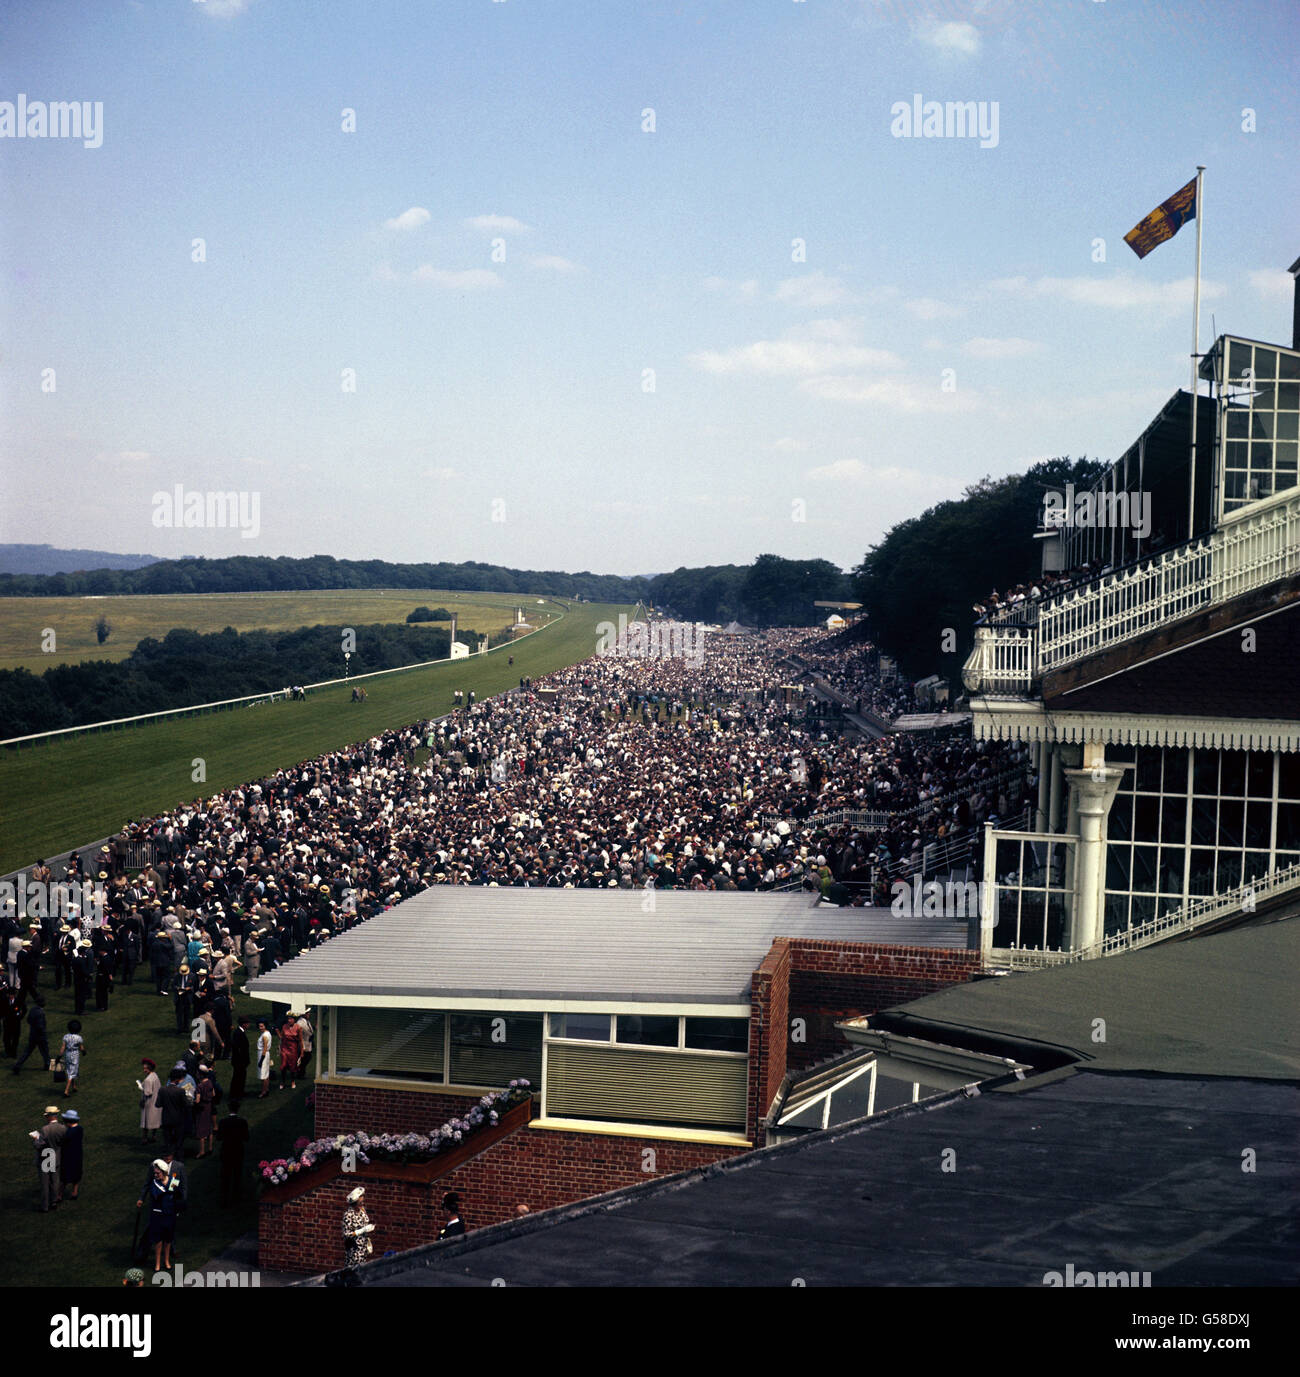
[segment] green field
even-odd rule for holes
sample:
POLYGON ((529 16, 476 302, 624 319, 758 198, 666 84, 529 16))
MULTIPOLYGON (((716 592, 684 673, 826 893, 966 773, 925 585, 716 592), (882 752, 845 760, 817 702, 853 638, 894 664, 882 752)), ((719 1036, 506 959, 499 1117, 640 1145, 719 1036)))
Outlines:
MULTIPOLYGON (((65 1100, 34 1052, 19 1077, 0 1063, 0 1118, 7 1130, 0 1138, 0 1206, 9 1240, 0 1260, 0 1286, 116 1286, 129 1265, 136 1199, 158 1146, 146 1147, 140 1141, 137 1080, 143 1055, 154 1059, 163 1078, 188 1041, 176 1033, 172 998, 156 996, 147 965, 137 968, 134 984, 114 990, 108 1011, 95 1013, 93 998, 81 1020, 86 1047, 77 1093, 65 1100), (79 1199, 44 1215, 36 1211, 40 1189, 29 1131, 41 1127, 43 1106, 76 1107, 85 1127, 85 1171, 79 1199)), ((258 1102, 255 1069, 242 1110, 253 1132, 245 1160, 247 1175, 241 1206, 221 1209, 219 1158, 194 1159, 195 1139, 186 1144, 190 1203, 178 1226, 176 1255, 188 1270, 202 1265, 256 1226, 255 1170, 259 1160, 289 1155, 298 1136, 313 1137, 312 1116, 305 1103, 312 1085, 300 1079, 297 1092, 273 1090, 268 1099, 258 1102)), ((48 967, 41 975, 52 1051, 64 1032, 74 1004, 68 988, 54 992, 48 967)), ((247 997, 237 997, 236 1012, 256 1017, 271 1006, 247 997)), ((224 1090, 230 1086, 230 1067, 219 1063, 218 1079, 224 1090)))
POLYGON ((549 600, 539 607, 537 596, 436 590, 321 590, 317 591, 184 595, 136 595, 100 597, 0 598, 0 670, 25 667, 38 674, 56 664, 96 660, 122 661, 146 637, 162 638, 173 628, 187 628, 203 633, 221 632, 228 625, 241 632, 257 629, 290 630, 313 625, 361 625, 403 621, 416 607, 445 608, 482 636, 513 623, 515 608, 522 608, 530 625, 544 624, 561 613, 562 605, 549 600), (113 629, 102 647, 97 641, 95 624, 102 613, 113 629), (49 628, 54 631, 54 651, 43 650, 49 628))
MULTIPOLYGON (((597 624, 633 609, 611 605, 576 604, 551 625, 514 644, 471 658, 367 679, 368 702, 353 704, 346 684, 314 691, 305 703, 280 701, 67 738, 36 746, 0 750, 0 874, 117 831, 130 819, 151 815, 185 801, 203 797, 408 722, 450 712, 454 690, 473 690, 480 699, 516 686, 521 675, 536 677, 593 655, 597 645, 597 624), (196 758, 204 761, 205 782, 192 782, 196 758)), ((195 685, 195 702, 203 701, 202 685, 195 685)))

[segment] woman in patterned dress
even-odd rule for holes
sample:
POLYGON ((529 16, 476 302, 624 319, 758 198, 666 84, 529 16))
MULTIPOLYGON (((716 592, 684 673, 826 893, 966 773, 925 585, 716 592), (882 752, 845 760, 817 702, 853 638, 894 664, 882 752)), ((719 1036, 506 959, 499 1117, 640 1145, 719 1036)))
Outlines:
POLYGON ((345 1268, 351 1273, 371 1255, 373 1248, 370 1236, 375 1226, 370 1222, 363 1203, 364 1187, 357 1187, 348 1195, 348 1207, 344 1213, 342 1227, 345 1250, 345 1268))
POLYGON ((84 1051, 84 1041, 81 1036, 81 1022, 74 1018, 67 1025, 68 1030, 61 1042, 65 1073, 65 1088, 63 1092, 65 1097, 77 1090, 75 1083, 79 1074, 80 1058, 84 1051))

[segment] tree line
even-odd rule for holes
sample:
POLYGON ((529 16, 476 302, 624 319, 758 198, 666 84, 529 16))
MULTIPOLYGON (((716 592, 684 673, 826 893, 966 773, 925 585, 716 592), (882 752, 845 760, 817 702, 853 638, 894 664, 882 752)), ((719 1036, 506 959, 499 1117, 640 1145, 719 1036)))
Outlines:
POLYGON ((727 565, 680 569, 650 578, 646 597, 656 606, 687 620, 724 624, 734 621, 759 627, 806 626, 820 619, 823 614, 813 605, 817 601, 853 600, 852 579, 826 559, 793 560, 762 553, 751 566, 727 565))
POLYGON ((891 528, 854 571, 854 585, 876 645, 896 660, 906 676, 915 679, 937 672, 959 686, 961 670, 974 644, 974 603, 985 603, 990 592, 1033 581, 1041 572, 1041 545, 1034 538, 1047 489, 1063 490, 1067 481, 1086 491, 1106 469, 1104 463, 1066 456, 1034 464, 1026 473, 995 479, 987 477, 966 489, 960 499, 943 502, 891 528))
POLYGON ((98 596, 142 594, 284 592, 342 589, 398 588, 544 594, 603 602, 634 602, 645 595, 646 578, 552 571, 523 571, 481 562, 447 563, 394 563, 378 560, 341 560, 331 556, 320 555, 306 558, 239 556, 216 559, 198 558, 160 561, 138 569, 102 569, 45 575, 0 574, 0 596, 98 596))
MULTIPOLYGON (((24 669, 0 671, 0 737, 11 737, 280 690, 292 684, 305 684, 344 677, 343 626, 320 625, 288 631, 237 631, 229 627, 220 632, 203 634, 187 629, 173 629, 163 639, 146 638, 121 662, 96 661, 52 667, 38 675, 24 669)), ((447 627, 382 623, 354 628, 355 645, 346 668, 354 675, 448 657, 451 633, 447 627)), ((508 627, 488 638, 494 645, 510 638, 508 627)), ((467 629, 461 635, 476 649, 478 636, 467 629)))

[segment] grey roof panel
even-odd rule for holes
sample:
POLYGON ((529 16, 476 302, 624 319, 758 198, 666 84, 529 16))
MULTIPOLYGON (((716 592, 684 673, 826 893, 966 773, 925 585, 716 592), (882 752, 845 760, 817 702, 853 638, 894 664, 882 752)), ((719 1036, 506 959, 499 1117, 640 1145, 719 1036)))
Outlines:
POLYGON ((954 1097, 932 1109, 919 1105, 888 1119, 813 1135, 796 1145, 748 1153, 716 1167, 504 1224, 452 1244, 431 1245, 367 1266, 367 1286, 509 1286, 789 1286, 796 1276, 809 1285, 933 1285, 1042 1287, 1046 1274, 1072 1262, 1078 1270, 1150 1272, 1152 1285, 1285 1286, 1300 1282, 1295 1245, 1294 1159, 1300 1102, 1295 1086, 1244 1079, 1151 1078, 1085 1073, 1017 1095, 954 1097), (1259 1150, 1257 1174, 1232 1169, 1247 1141, 1259 1150), (957 1172, 940 1178, 938 1166, 943 1149, 957 1149, 957 1172))
POLYGON ((887 909, 838 907, 814 902, 807 893, 612 890, 434 886, 250 983, 252 993, 523 999, 544 997, 690 1003, 748 1003, 752 976, 776 937, 836 939, 929 948, 966 949, 966 922, 895 916, 887 909))

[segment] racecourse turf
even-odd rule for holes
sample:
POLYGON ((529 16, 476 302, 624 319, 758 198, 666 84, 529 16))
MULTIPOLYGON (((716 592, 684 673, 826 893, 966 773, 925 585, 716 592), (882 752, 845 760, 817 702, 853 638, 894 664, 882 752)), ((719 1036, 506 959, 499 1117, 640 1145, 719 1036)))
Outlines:
MULTIPOLYGON (((524 639, 481 655, 363 680, 369 696, 365 703, 351 703, 348 684, 313 691, 305 702, 278 701, 50 740, 45 744, 0 750, 0 874, 121 830, 128 820, 156 814, 178 804, 215 793, 420 718, 451 712, 454 690, 474 691, 479 700, 517 685, 521 676, 537 677, 593 655, 598 645, 597 625, 633 609, 601 604, 571 604, 562 617, 524 639)), ((205 701, 202 683, 193 685, 195 703, 205 701)), ((286 666, 286 681, 293 682, 292 666, 286 666)))
MULTIPOLYGON (((78 1091, 66 1099, 34 1052, 18 1077, 7 1060, 0 1064, 0 1213, 4 1217, 8 1244, 0 1254, 0 1286, 117 1286, 129 1265, 137 1199, 159 1144, 147 1147, 140 1142, 138 1080, 144 1055, 156 1061, 162 1078, 187 1045, 189 1036, 176 1034, 173 1000, 157 995, 146 964, 138 968, 131 986, 118 985, 105 1012, 95 1012, 93 998, 81 1018, 85 1046, 78 1091), (80 1197, 44 1215, 38 1211, 39 1189, 35 1151, 28 1132, 41 1127, 43 1107, 76 1108, 84 1125, 85 1161, 80 1197)), ((257 1226, 255 1171, 260 1160, 290 1155, 296 1138, 312 1136, 312 1112, 305 1106, 312 1084, 300 1079, 297 1091, 275 1091, 259 1102, 254 1067, 249 1083, 254 1094, 241 1105, 251 1131, 241 1205, 221 1208, 219 1193, 219 1157, 195 1160, 196 1140, 188 1141, 185 1162, 189 1180, 189 1208, 178 1223, 176 1255, 187 1269, 199 1267, 257 1226)), ((70 988, 54 991, 48 962, 41 973, 52 1053, 74 1011, 70 988)), ((271 1006, 239 994, 236 1013, 257 1016, 271 1006)), ((218 1081, 226 1091, 230 1083, 229 1063, 218 1063, 218 1081)))
POLYGON ((416 607, 442 608, 459 616, 459 624, 485 637, 513 623, 516 607, 534 624, 556 616, 563 610, 549 599, 539 608, 537 595, 439 590, 336 589, 277 592, 191 594, 140 594, 98 597, 7 597, 0 600, 0 669, 26 668, 37 675, 52 666, 94 660, 122 661, 146 637, 161 639, 175 627, 206 633, 220 632, 229 626, 240 632, 255 630, 293 630, 303 626, 402 623, 416 607), (100 645, 94 626, 102 614, 112 627, 107 640, 100 645))
MULTIPOLYGON (((406 722, 448 712, 455 688, 484 697, 595 653, 598 624, 632 608, 573 604, 564 617, 531 637, 486 655, 366 681, 371 695, 365 704, 352 704, 347 687, 316 691, 306 702, 279 703, 76 738, 56 745, 2 753, 0 787, 5 802, 4 869, 113 832, 126 820, 248 780, 406 722), (190 783, 191 760, 198 755, 208 763, 206 784, 190 783)), ((141 1056, 150 1056, 165 1071, 188 1041, 176 1033, 172 1000, 157 995, 143 965, 131 986, 118 986, 103 1013, 89 1005, 82 1019, 86 1049, 78 1093, 65 1102, 35 1053, 19 1077, 0 1061, 0 1173, 0 1201, 9 1237, 0 1266, 0 1286, 117 1285, 128 1266, 139 1191, 156 1148, 140 1144, 137 1080, 141 1056), (85 1172, 79 1200, 41 1215, 35 1153, 27 1132, 40 1126, 44 1105, 76 1106, 85 1126, 85 1172)), ((300 1081, 297 1091, 273 1091, 268 1099, 246 1098, 243 1110, 252 1130, 243 1204, 223 1210, 219 1204, 219 1158, 195 1160, 193 1139, 187 1152, 191 1206, 178 1227, 176 1255, 187 1269, 198 1268, 256 1227, 255 1165, 262 1159, 290 1155, 295 1138, 313 1135, 308 1083, 300 1081)), ((48 963, 41 973, 52 1051, 72 1014, 71 990, 54 991, 48 963)), ((236 1012, 257 1016, 267 1005, 240 994, 236 1012)), ((227 1088, 230 1068, 222 1063, 217 1078, 227 1088)))

